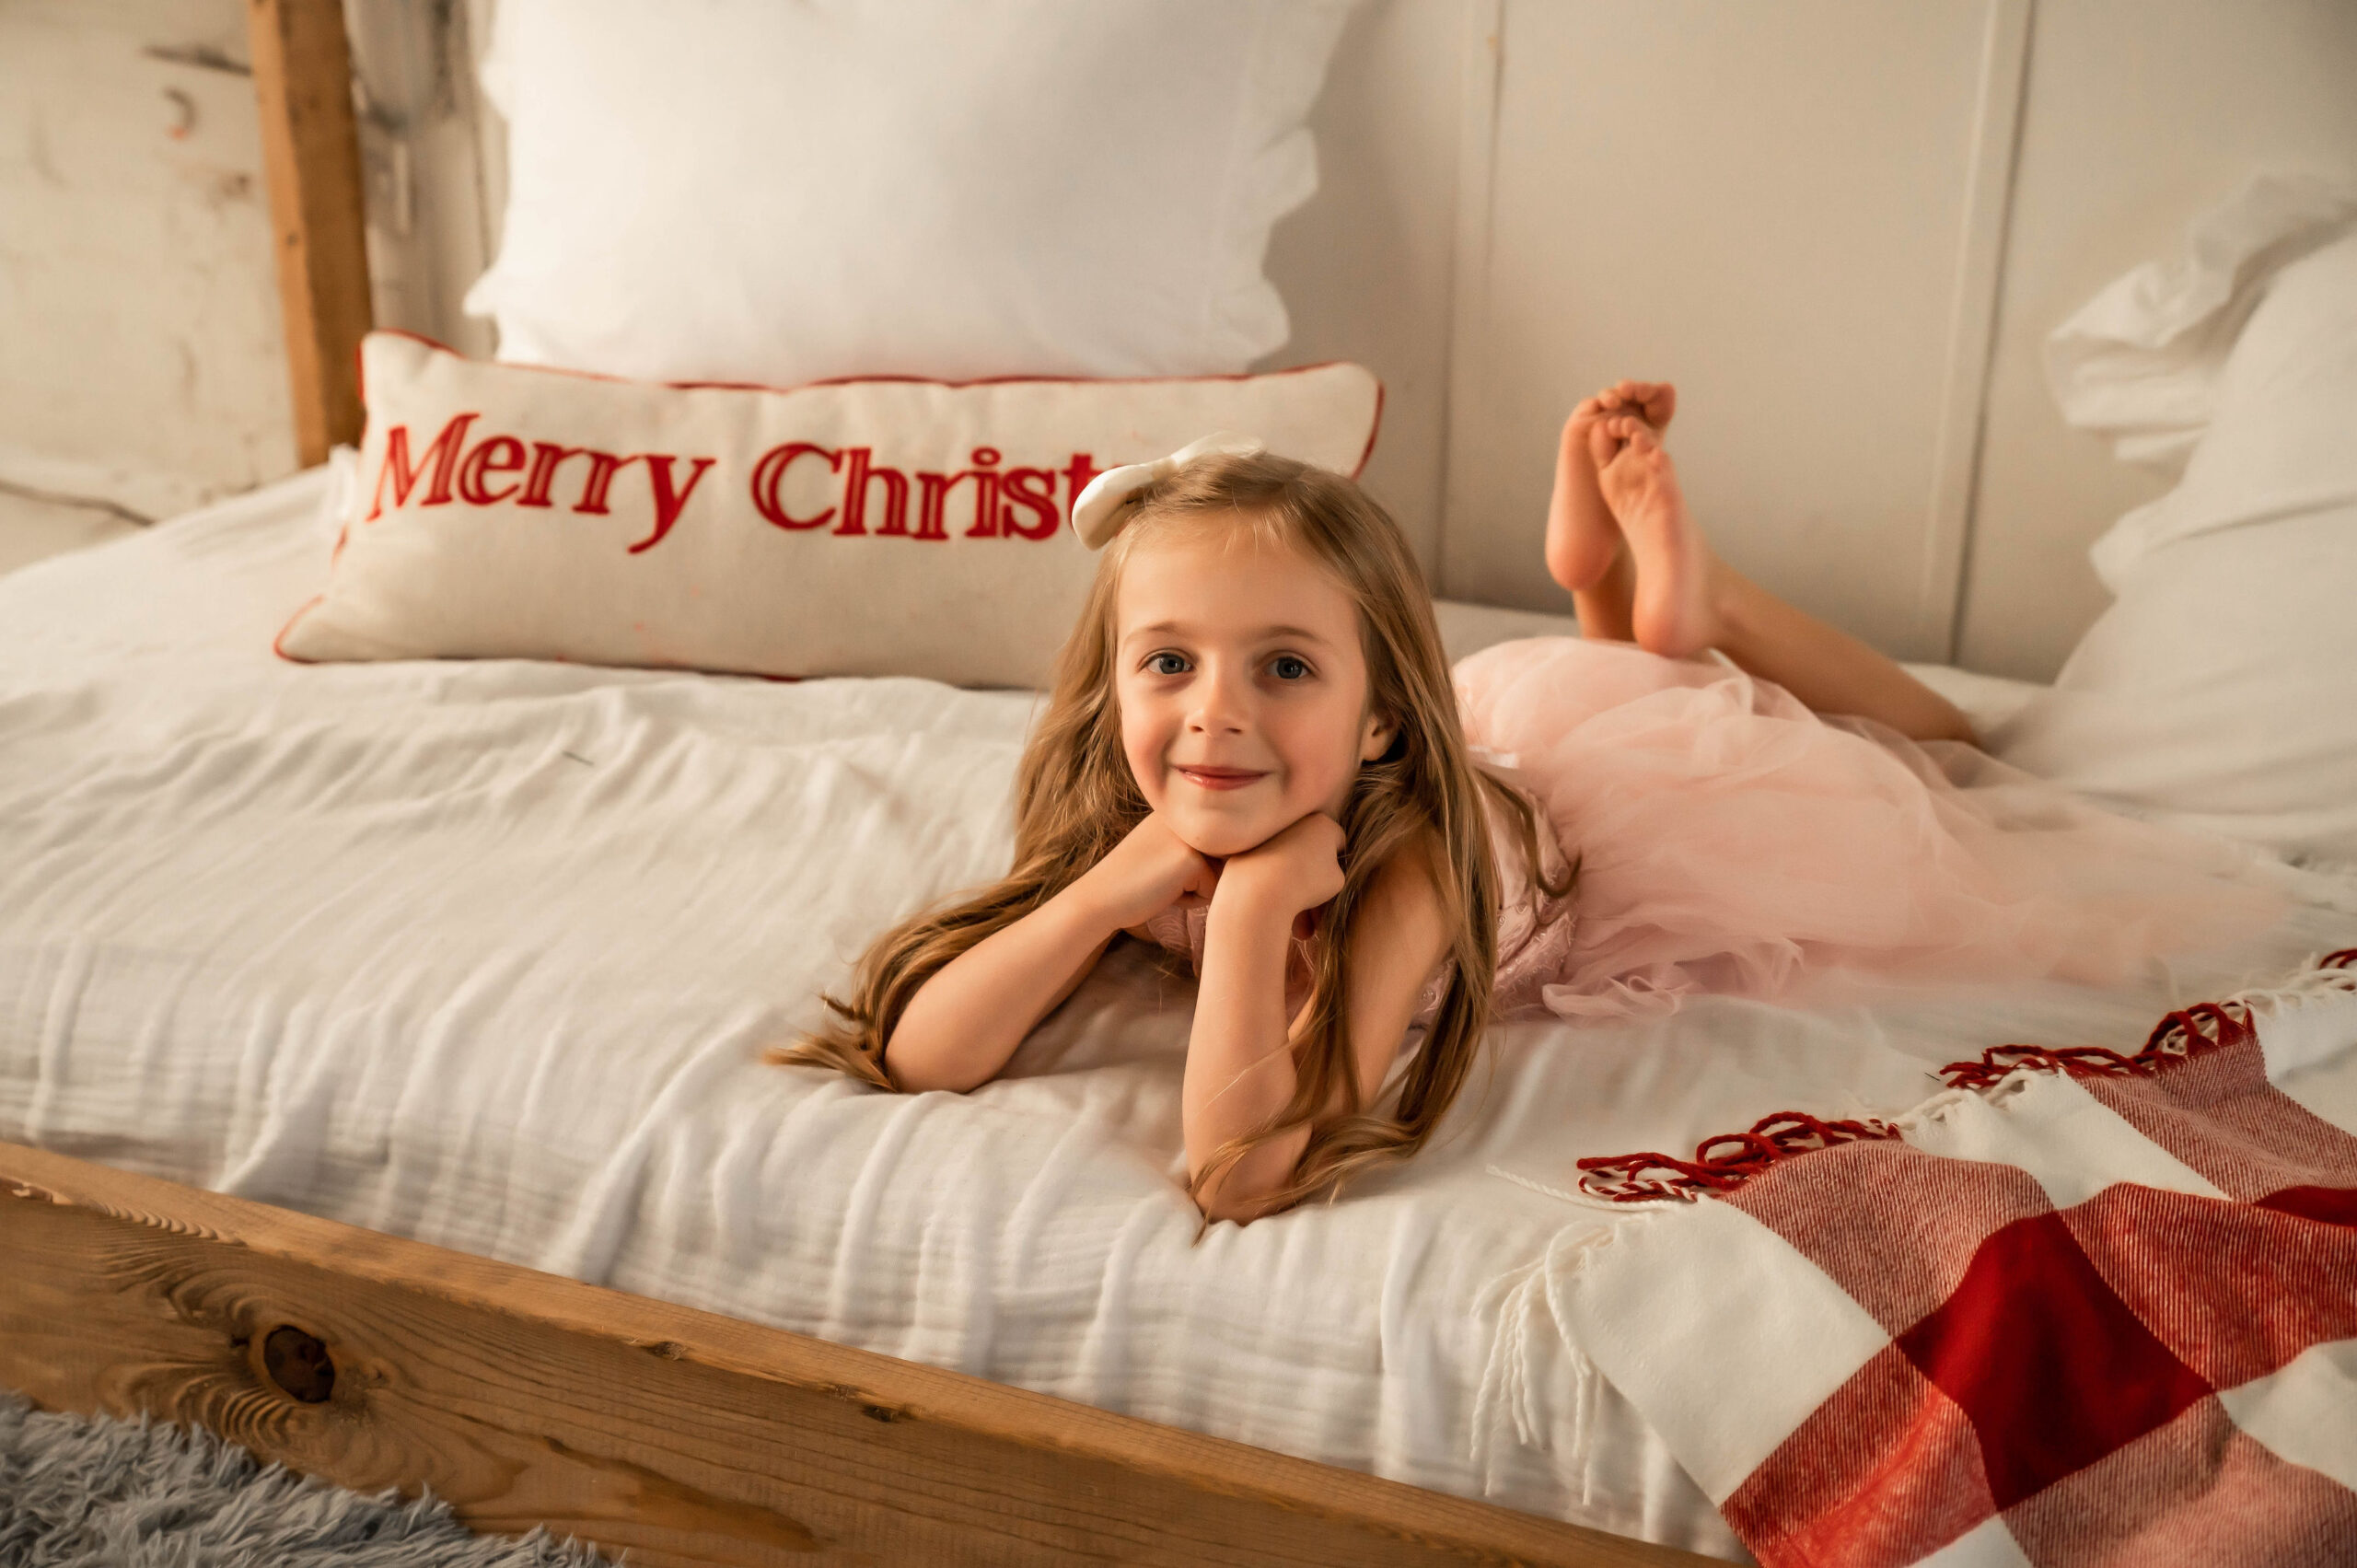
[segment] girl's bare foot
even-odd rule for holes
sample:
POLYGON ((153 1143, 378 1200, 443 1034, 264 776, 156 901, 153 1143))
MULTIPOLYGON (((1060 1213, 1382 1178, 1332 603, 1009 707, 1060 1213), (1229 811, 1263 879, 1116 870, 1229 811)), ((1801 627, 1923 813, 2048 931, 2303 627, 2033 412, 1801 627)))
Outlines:
POLYGON ((1665 429, 1675 412, 1676 389, 1669 384, 1624 380, 1580 402, 1567 421, 1561 440, 1547 531, 1546 559, 1550 577, 1575 594, 1596 587, 1610 570, 1621 546, 1621 534, 1596 481, 1597 463, 1591 451, 1591 434, 1600 422, 1615 416, 1635 415, 1659 432, 1665 429))
POLYGON ((1634 640, 1649 651, 1673 657, 1691 656, 1722 641, 1717 607, 1718 590, 1724 570, 1689 512, 1672 464, 1653 424, 1632 413, 1616 413, 1596 420, 1588 432, 1589 455, 1600 492, 1634 559, 1636 579, 1632 612, 1634 640))

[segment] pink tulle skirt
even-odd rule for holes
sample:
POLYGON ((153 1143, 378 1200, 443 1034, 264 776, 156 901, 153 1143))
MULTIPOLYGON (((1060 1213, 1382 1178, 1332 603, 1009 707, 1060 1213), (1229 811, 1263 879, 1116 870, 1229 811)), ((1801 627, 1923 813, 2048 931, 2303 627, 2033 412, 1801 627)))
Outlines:
POLYGON ((2240 849, 2120 818, 1957 742, 1916 743, 1870 721, 1819 717, 1782 690, 1720 662, 1670 661, 1623 643, 1547 637, 1498 645, 1462 660, 1454 671, 1467 734, 1480 760, 1530 793, 1579 875, 1573 894, 1559 902, 1534 896, 1513 865, 1501 923, 1500 1010, 1541 1006, 1563 1017, 1613 1016, 1662 1008, 1692 993, 1824 998, 1863 981, 1981 981, 2047 977, 2116 985, 2166 954, 2217 948, 2263 931, 2286 906, 2240 849))

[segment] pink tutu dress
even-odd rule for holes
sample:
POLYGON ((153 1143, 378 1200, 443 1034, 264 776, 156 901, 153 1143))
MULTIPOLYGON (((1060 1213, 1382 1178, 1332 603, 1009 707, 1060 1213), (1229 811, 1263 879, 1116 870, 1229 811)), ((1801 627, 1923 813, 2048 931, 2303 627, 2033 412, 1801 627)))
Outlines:
POLYGON ((2120 983, 2163 955, 2220 947, 2261 932, 2283 912, 2285 898, 2258 879, 2250 856, 2234 847, 2119 818, 1957 742, 1918 744, 1870 721, 1819 717, 1785 691, 1721 661, 1672 661, 1620 642, 1545 637, 1497 645, 1460 661, 1454 673, 1466 734, 1480 762, 1528 792, 1579 875, 1568 899, 1536 900, 1506 837, 1497 1009, 1502 1014, 1538 1007, 1571 1019, 1658 1010, 1695 993, 1823 998, 1858 981, 1984 981, 2053 977, 2091 984, 2120 983))

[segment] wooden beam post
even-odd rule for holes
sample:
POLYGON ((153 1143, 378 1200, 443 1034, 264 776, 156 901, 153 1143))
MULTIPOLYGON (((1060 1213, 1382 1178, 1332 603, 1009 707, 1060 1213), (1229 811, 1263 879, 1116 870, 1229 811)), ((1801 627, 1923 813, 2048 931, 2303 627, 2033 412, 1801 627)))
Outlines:
POLYGON ((364 419, 356 366, 356 347, 372 324, 360 156, 351 87, 351 60, 341 0, 249 0, 250 38, 278 271, 298 454, 306 467, 323 461, 334 443, 358 441, 364 419))

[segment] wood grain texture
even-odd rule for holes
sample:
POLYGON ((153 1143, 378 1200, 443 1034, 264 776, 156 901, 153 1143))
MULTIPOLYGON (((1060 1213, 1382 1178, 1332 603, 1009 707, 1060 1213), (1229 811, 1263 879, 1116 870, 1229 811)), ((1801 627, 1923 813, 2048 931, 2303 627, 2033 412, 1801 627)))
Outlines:
POLYGON ((340 0, 249 0, 250 37, 279 281, 298 455, 306 466, 323 461, 331 445, 358 440, 364 420, 355 354, 372 319, 360 156, 351 88, 351 60, 340 0))
POLYGON ((0 1149, 0 1379, 48 1408, 195 1422, 292 1468, 362 1490, 429 1487, 479 1529, 574 1534, 645 1564, 974 1563, 1337 1564, 1551 1563, 1590 1568, 1658 1568, 1709 1560, 1192 1434, 879 1355, 3 1143, 0 1149))

